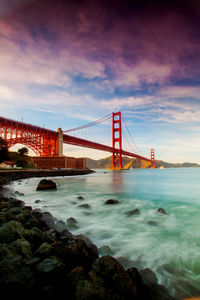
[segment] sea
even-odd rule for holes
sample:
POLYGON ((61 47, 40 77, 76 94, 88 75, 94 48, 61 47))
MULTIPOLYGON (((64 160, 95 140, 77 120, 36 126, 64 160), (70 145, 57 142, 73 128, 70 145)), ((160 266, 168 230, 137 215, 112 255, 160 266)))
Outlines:
POLYGON ((95 170, 96 172, 88 175, 50 178, 57 184, 57 191, 35 191, 41 178, 34 178, 16 181, 9 185, 10 194, 15 195, 17 191, 25 195, 15 196, 34 208, 49 212, 58 220, 66 221, 70 217, 77 219, 77 225, 69 229, 74 235, 83 234, 89 237, 97 246, 100 250, 101 255, 110 254, 122 261, 127 259, 129 267, 134 266, 141 270, 149 267, 156 275, 160 284, 168 288, 171 294, 180 297, 200 295, 200 168, 171 168, 167 169, 139 169, 116 171, 95 170), (103 204, 109 199, 119 200, 119 204, 107 205, 103 204), (139 214, 128 215, 128 212, 138 208, 139 214), (163 208, 167 214, 158 213, 158 208, 163 208), (89 204, 90 208, 78 207, 82 204, 89 204))

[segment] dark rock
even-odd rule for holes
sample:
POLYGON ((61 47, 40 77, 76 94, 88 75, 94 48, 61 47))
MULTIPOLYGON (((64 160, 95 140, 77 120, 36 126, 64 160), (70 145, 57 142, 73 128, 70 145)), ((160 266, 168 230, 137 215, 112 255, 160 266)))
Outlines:
POLYGON ((129 216, 136 215, 140 214, 140 213, 139 209, 134 209, 125 213, 129 216))
POLYGON ((18 191, 14 191, 13 195, 14 193, 14 196, 24 196, 24 193, 22 193, 18 191))
POLYGON ((82 196, 77 196, 77 199, 80 200, 84 200, 84 197, 82 196))
POLYGON ((78 207, 87 209, 91 209, 91 206, 88 204, 81 204, 83 205, 79 205, 78 207))
POLYGON ((145 269, 140 271, 140 274, 143 281, 148 287, 148 285, 157 284, 158 282, 158 280, 154 273, 151 269, 147 268, 145 269))
POLYGON ((120 202, 118 200, 110 199, 109 199, 103 203, 108 205, 112 204, 117 204, 120 202))
POLYGON ((69 279, 73 286, 76 286, 79 281, 83 280, 88 279, 87 273, 85 269, 84 270, 83 266, 78 266, 74 268, 70 271, 70 272, 68 276, 69 279))
POLYGON ((30 259, 32 255, 32 251, 29 242, 24 239, 18 239, 14 241, 9 245, 16 250, 16 252, 26 258, 30 259))
POLYGON ((164 214, 168 215, 168 213, 162 208, 158 208, 157 211, 158 212, 162 214, 164 214))
POLYGON ((41 244, 34 254, 35 255, 40 257, 44 257, 42 258, 49 256, 53 253, 53 246, 50 244, 46 242, 43 242, 45 243, 41 244))
POLYGON ((113 257, 109 256, 103 256, 95 261, 92 266, 92 270, 96 273, 98 277, 102 278, 106 283, 106 286, 111 287, 113 292, 119 295, 119 299, 136 299, 136 287, 134 283, 127 273, 123 268, 113 257))
POLYGON ((38 199, 39 200, 35 200, 35 203, 41 203, 42 201, 38 199))
POLYGON ((67 221, 67 226, 72 229, 77 229, 80 227, 76 224, 78 223, 76 219, 72 217, 70 218, 68 218, 67 221))
POLYGON ((36 189, 37 191, 44 190, 53 190, 57 189, 56 183, 51 180, 42 179, 39 183, 36 189))
POLYGON ((117 257, 116 260, 122 265, 125 270, 126 270, 134 266, 135 264, 136 263, 132 260, 125 257, 117 257))
POLYGON ((59 233, 64 232, 62 231, 67 230, 67 227, 64 221, 60 220, 61 221, 57 221, 54 226, 54 229, 59 233))
POLYGON ((25 212, 30 213, 32 212, 32 207, 30 206, 25 206, 24 209, 25 212))
POLYGON ((54 228, 54 218, 51 214, 50 212, 43 212, 41 216, 40 217, 40 221, 44 222, 46 226, 48 226, 50 228, 54 228))
POLYGON ((158 222, 152 220, 148 220, 150 221, 147 221, 147 224, 154 226, 158 226, 158 222))
POLYGON ((101 255, 113 255, 114 253, 109 246, 105 245, 103 247, 102 245, 99 249, 100 256, 101 255))
POLYGON ((18 222, 16 221, 10 221, 10 222, 3 224, 0 228, 0 243, 10 243, 17 239, 22 237, 23 235, 24 230, 23 226, 18 222))
POLYGON ((67 223, 68 225, 77 224, 78 223, 76 219, 72 217, 71 217, 67 219, 67 223))
POLYGON ((92 243, 92 241, 86 236, 82 234, 74 236, 75 239, 82 239, 86 244, 88 248, 93 249, 91 250, 95 252, 97 257, 99 256, 99 251, 96 245, 92 243))
POLYGON ((59 270, 63 271, 64 265, 62 261, 56 257, 50 256, 52 257, 46 258, 37 265, 37 271, 44 273, 58 273, 59 270))

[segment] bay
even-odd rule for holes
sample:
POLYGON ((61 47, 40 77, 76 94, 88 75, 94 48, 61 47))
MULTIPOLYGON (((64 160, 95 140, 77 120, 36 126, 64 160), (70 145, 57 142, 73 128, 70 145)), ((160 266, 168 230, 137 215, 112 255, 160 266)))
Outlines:
POLYGON ((94 173, 86 176, 58 177, 53 178, 59 188, 55 191, 36 191, 37 185, 42 178, 33 178, 14 182, 10 185, 11 193, 18 191, 25 194, 19 197, 27 204, 45 211, 49 211, 59 220, 65 221, 72 216, 78 221, 78 228, 70 229, 74 234, 86 234, 98 247, 107 246, 112 250, 114 257, 125 257, 131 260, 133 265, 139 269, 150 268, 156 273, 160 283, 164 285, 175 295, 180 297, 200 295, 200 174, 200 168, 185 168, 171 169, 140 169, 115 172, 110 171, 98 170, 94 173), (109 199, 119 200, 118 204, 105 206, 104 202, 109 199), (127 212, 139 208, 139 214, 128 215, 127 212), (157 213, 157 208, 163 208, 168 214, 157 213), (91 208, 80 208, 81 204, 89 204, 91 208), (39 199, 41 203, 34 203, 39 199), (83 199, 79 199, 81 195, 83 199))

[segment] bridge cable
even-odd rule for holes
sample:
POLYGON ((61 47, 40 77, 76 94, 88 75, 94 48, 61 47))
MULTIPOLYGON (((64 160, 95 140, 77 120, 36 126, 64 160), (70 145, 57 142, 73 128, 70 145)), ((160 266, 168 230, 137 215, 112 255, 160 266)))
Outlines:
POLYGON ((110 114, 102 118, 97 120, 97 121, 92 122, 78 127, 63 131, 65 133, 73 131, 77 131, 85 128, 93 126, 97 124, 105 121, 111 118, 112 114, 110 114))
MULTIPOLYGON (((132 142, 135 146, 135 147, 142 157, 144 155, 142 153, 136 144, 129 130, 123 117, 123 114, 122 117, 123 123, 124 123, 127 130, 130 138, 132 142)), ((135 148, 132 148, 132 145, 131 148, 133 149, 135 148)))

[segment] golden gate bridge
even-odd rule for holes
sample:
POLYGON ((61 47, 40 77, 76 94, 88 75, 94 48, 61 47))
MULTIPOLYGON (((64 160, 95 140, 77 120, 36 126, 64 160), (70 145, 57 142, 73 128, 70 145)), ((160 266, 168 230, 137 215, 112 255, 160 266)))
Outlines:
POLYGON ((152 168, 155 168, 155 160, 154 149, 151 149, 150 158, 138 154, 133 151, 128 151, 122 148, 122 136, 123 132, 122 127, 122 120, 130 136, 131 136, 127 126, 121 113, 122 112, 114 112, 98 120, 72 129, 64 130, 64 131, 60 128, 56 131, 51 130, 30 124, 9 119, 0 116, 0 137, 6 141, 9 149, 17 143, 25 145, 35 152, 37 156, 49 157, 63 156, 63 144, 67 144, 99 150, 112 153, 112 169, 122 169, 122 157, 123 155, 150 162, 152 168), (110 118, 112 121, 112 143, 110 146, 105 144, 74 136, 68 133, 77 132, 104 122, 107 122, 110 118))

